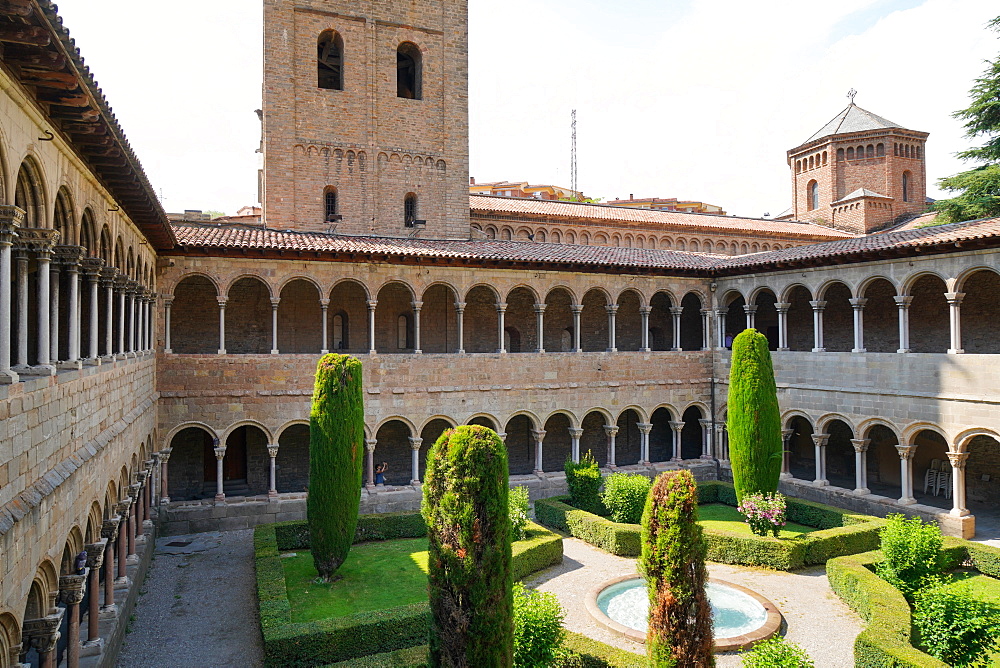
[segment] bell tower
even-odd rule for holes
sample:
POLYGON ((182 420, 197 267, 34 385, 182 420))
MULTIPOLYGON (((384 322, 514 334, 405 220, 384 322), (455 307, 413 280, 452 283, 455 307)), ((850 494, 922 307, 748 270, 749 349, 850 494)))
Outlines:
POLYGON ((827 225, 850 232, 865 234, 882 229, 893 223, 926 211, 926 183, 925 144, 929 133, 906 129, 855 105, 851 94, 851 104, 804 143, 788 152, 787 159, 792 173, 794 218, 827 225))
POLYGON ((468 55, 467 0, 264 0, 263 172, 262 187, 265 225, 270 228, 357 235, 468 239, 470 234, 468 194, 468 55))

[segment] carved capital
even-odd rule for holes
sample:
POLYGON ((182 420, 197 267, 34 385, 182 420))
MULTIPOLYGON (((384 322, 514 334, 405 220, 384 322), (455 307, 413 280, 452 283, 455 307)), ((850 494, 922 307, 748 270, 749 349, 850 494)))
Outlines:
POLYGON ((743 305, 744 312, 747 314, 755 314, 758 309, 758 305, 754 304, 743 305))
POLYGON ((66 605, 77 605, 81 603, 84 597, 87 575, 86 573, 81 575, 64 575, 59 577, 59 600, 66 605))
POLYGON ((376 447, 377 443, 377 439, 365 439, 366 451, 369 453, 373 453, 376 447))
POLYGON ((463 312, 467 305, 467 303, 466 302, 462 302, 456 301, 454 305, 457 312, 463 312))
POLYGON ((670 313, 675 317, 680 317, 683 313, 683 307, 677 306, 673 306, 669 308, 670 313))
POLYGON ((820 447, 825 447, 828 443, 830 436, 829 434, 813 434, 812 437, 814 444, 820 447))
POLYGON ((23 224, 25 214, 24 210, 12 205, 0 205, 0 245, 11 245, 14 241, 17 231, 23 224))
POLYGON ((218 461, 222 461, 225 457, 226 449, 225 447, 215 447, 213 449, 215 456, 218 461))
POLYGON ((414 311, 419 311, 423 306, 423 301, 412 301, 411 305, 414 311))
POLYGON ((686 423, 682 422, 670 421, 669 424, 671 428, 674 432, 680 433, 683 429, 686 423))
POLYGON ((408 439, 412 450, 419 450, 422 444, 422 438, 416 437, 409 437, 408 439))
POLYGON ((79 266, 85 255, 86 250, 83 246, 69 245, 59 245, 54 247, 54 254, 53 263, 70 268, 75 268, 79 266))
POLYGON ((615 437, 620 429, 615 425, 604 425, 604 429, 608 437, 615 437))
POLYGON ((809 301, 810 306, 812 307, 814 311, 820 311, 824 310, 827 305, 827 301, 823 300, 815 300, 813 301, 809 301))
POLYGON ((651 431, 653 427, 653 423, 637 423, 637 427, 641 434, 648 435, 651 431))
POLYGON ((640 315, 643 315, 648 316, 651 312, 653 307, 649 306, 640 306, 639 311, 640 315))
POLYGON ((138 499, 142 485, 138 483, 134 483, 129 485, 129 495, 133 503, 138 499))
POLYGON ((279 445, 273 444, 269 444, 267 447, 269 457, 273 459, 277 457, 279 450, 279 445))
POLYGON ((851 439, 855 452, 860 453, 866 452, 870 444, 870 439, 851 439))
POLYGON ((907 461, 912 459, 917 449, 917 445, 897 445, 896 448, 901 460, 907 461))
POLYGON ((786 313, 791 307, 791 302, 777 302, 773 305, 778 313, 786 313))
POLYGON ((893 298, 898 308, 903 309, 908 309, 911 304, 913 300, 913 296, 894 296, 893 298))
POLYGON ((862 310, 866 305, 868 300, 865 298, 850 298, 849 302, 854 310, 862 310))
POLYGON ((535 314, 544 314, 546 310, 547 305, 543 303, 535 303, 533 306, 535 314))
POLYGON ((108 540, 107 538, 102 538, 99 542, 84 545, 87 553, 87 567, 91 569, 100 569, 103 564, 104 554, 108 540))
POLYGON ((21 227, 17 233, 18 237, 15 246, 18 250, 28 252, 33 252, 40 258, 48 258, 60 237, 60 233, 56 230, 37 228, 29 228, 21 227))
POLYGON ((606 311, 611 315, 616 314, 619 309, 619 304, 609 304, 605 306, 606 311))
POLYGON ((530 431, 536 442, 543 442, 546 432, 545 430, 532 429, 530 431))
POLYGON ((52 614, 37 619, 25 620, 22 626, 22 645, 31 647, 40 653, 47 653, 55 650, 60 636, 59 630, 66 608, 61 608, 52 614))
POLYGON ((575 439, 579 439, 583 435, 584 431, 582 428, 574 428, 570 427, 568 431, 571 437, 575 439))
POLYGON ((86 257, 81 260, 82 269, 91 281, 96 281, 100 279, 104 266, 104 259, 93 257, 86 257))
POLYGON ((952 467, 956 469, 964 469, 969 456, 969 452, 952 452, 948 451, 947 455, 952 467))
POLYGON ((117 534, 119 525, 123 518, 119 515, 114 516, 104 520, 101 529, 101 536, 106 540, 113 540, 117 534))

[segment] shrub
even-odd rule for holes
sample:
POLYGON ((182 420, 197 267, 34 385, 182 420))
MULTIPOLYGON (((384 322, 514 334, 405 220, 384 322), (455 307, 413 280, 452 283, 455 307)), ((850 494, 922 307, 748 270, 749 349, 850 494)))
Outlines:
POLYGON ((519 582, 514 584, 513 595, 514 627, 514 666, 524 668, 547 667, 554 664, 561 653, 561 647, 565 632, 562 626, 564 613, 555 595, 551 593, 541 592, 526 588, 519 582))
POLYGON ((909 601, 917 590, 936 584, 944 566, 942 551, 943 539, 940 528, 936 524, 923 522, 921 518, 915 517, 908 519, 898 513, 887 516, 887 524, 880 533, 883 558, 877 565, 876 573, 899 590, 909 601))
POLYGON ((783 443, 773 367, 766 337, 753 329, 746 329, 734 339, 729 384, 727 425, 729 436, 731 466, 737 498, 740 502, 747 493, 776 493, 781 469, 783 443))
POLYGON ((307 498, 307 516, 311 539, 311 550, 316 569, 322 579, 329 580, 346 558, 355 535, 360 499, 359 493, 364 455, 364 413, 362 389, 362 364, 356 359, 346 355, 326 354, 318 361, 310 417, 310 492, 307 498))
POLYGON ((690 471, 683 470, 659 474, 648 496, 642 518, 642 550, 639 567, 647 582, 650 604, 647 650, 652 666, 714 666, 712 617, 705 586, 708 577, 705 565, 706 548, 697 519, 697 487, 690 471))
POLYGON ((605 511, 600 496, 600 490, 602 479, 599 467, 591 452, 587 451, 581 458, 579 463, 574 463, 571 459, 567 459, 564 468, 571 505, 587 512, 603 515, 605 511))
POLYGON ((567 652, 558 668, 645 668, 647 664, 646 657, 613 647, 578 633, 567 631, 564 646, 567 652))
POLYGON ((918 634, 920 644, 931 655, 957 668, 989 665, 989 654, 998 648, 1000 637, 1000 609, 972 597, 967 586, 956 590, 945 585, 921 590, 914 594, 913 624, 918 634))
POLYGON ((429 598, 432 620, 430 635, 430 665, 510 667, 513 659, 512 563, 507 450, 494 430, 474 425, 465 425, 445 432, 428 452, 422 511, 428 527, 429 549, 429 598))
POLYGON ((776 636, 756 644, 753 649, 742 655, 742 668, 812 668, 814 664, 805 651, 798 645, 785 639, 781 636, 776 636))
POLYGON ((523 486, 518 486, 511 489, 509 493, 509 514, 510 516, 512 541, 522 540, 525 536, 525 530, 529 521, 529 493, 527 488, 523 486))
POLYGON ((634 474, 614 473, 606 479, 604 492, 601 497, 611 519, 616 522, 623 523, 636 524, 640 522, 646 499, 652 483, 649 478, 641 474, 634 474))
POLYGON ((781 527, 785 526, 786 503, 784 496, 776 492, 772 494, 762 494, 756 493, 744 495, 737 509, 744 515, 752 533, 757 536, 765 536, 770 532, 774 537, 778 537, 781 527))
POLYGON ((561 563, 563 558, 563 546, 562 537, 530 521, 527 525, 525 539, 512 544, 512 579, 518 580, 549 566, 561 563))

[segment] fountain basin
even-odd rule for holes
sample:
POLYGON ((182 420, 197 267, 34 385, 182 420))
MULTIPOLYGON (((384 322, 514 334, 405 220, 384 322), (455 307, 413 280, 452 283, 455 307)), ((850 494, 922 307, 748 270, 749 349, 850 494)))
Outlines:
MULTIPOLYGON (((715 652, 721 652, 745 649, 776 634, 781 627, 782 617, 774 604, 750 589, 728 582, 712 578, 706 587, 713 610, 713 621, 715 628, 715 652)), ((595 621, 606 629, 637 642, 645 643, 648 602, 644 578, 635 575, 620 577, 604 582, 589 593, 585 602, 588 612, 595 621)))

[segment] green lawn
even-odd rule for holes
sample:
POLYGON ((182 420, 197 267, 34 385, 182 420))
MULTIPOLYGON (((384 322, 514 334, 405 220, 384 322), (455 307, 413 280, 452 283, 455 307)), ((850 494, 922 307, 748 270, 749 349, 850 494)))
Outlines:
POLYGON ((297 550, 295 557, 282 557, 289 602, 292 607, 292 622, 303 622, 410 604, 427 600, 427 538, 417 538, 366 543, 353 546, 346 561, 337 572, 342 578, 330 584, 316 582, 317 575, 310 552, 297 550))
MULTIPOLYGON (((719 503, 702 505, 698 508, 699 522, 705 529, 723 530, 751 535, 751 531, 742 514, 734 507, 719 503)), ((818 530, 814 528, 789 522, 779 533, 779 538, 790 539, 818 530)))
POLYGON ((985 602, 1000 606, 1000 580, 974 571, 958 570, 946 574, 946 578, 950 581, 949 586, 956 589, 967 585, 971 596, 985 602))

